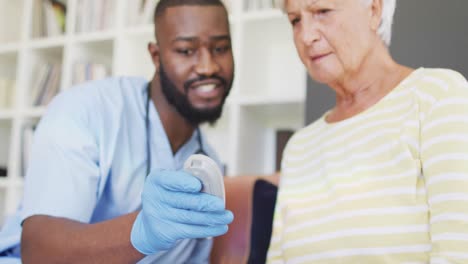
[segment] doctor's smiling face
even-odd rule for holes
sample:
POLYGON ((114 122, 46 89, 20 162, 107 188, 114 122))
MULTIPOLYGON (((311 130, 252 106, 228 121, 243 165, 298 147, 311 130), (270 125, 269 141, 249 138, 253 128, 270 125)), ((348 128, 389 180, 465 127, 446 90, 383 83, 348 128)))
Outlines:
POLYGON ((159 44, 150 44, 149 49, 158 72, 162 91, 169 103, 173 105, 182 116, 191 123, 195 125, 205 122, 213 123, 221 116, 223 105, 232 85, 234 76, 234 63, 231 45, 231 41, 227 11, 220 5, 181 5, 167 8, 160 16, 156 15, 156 36, 159 44))

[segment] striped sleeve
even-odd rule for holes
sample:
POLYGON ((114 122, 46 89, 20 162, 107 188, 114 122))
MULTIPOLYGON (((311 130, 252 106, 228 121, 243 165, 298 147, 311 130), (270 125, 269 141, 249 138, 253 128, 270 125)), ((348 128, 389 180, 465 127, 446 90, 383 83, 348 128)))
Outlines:
POLYGON ((432 107, 423 121, 421 129, 421 156, 422 170, 427 190, 430 213, 430 234, 432 246, 431 263, 468 263, 468 139, 468 86, 465 79, 456 88, 447 93, 432 107))
POLYGON ((275 207, 272 230, 272 234, 269 248, 267 258, 267 264, 284 264, 285 260, 283 254, 282 246, 283 236, 282 238, 283 230, 283 215, 282 211, 283 205, 283 201, 285 197, 284 190, 283 186, 284 180, 287 176, 287 160, 290 154, 290 149, 297 134, 295 134, 288 142, 283 153, 283 158, 281 162, 281 173, 279 186, 278 191, 275 207))

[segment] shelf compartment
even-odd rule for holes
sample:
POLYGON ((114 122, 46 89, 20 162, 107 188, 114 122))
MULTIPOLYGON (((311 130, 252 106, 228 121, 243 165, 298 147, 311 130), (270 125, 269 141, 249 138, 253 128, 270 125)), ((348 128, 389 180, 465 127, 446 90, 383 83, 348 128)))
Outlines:
POLYGON ((153 22, 153 18, 154 10, 157 4, 158 0, 149 1, 143 0, 125 0, 125 25, 131 27, 137 27, 143 25, 149 24, 153 22))
POLYGON ((283 19, 287 16, 279 9, 270 8, 268 9, 262 10, 258 10, 245 12, 242 16, 242 20, 245 21, 259 21, 273 19, 283 19))
POLYGON ((64 36, 56 36, 54 37, 50 37, 38 38, 33 40, 29 42, 29 48, 36 49, 44 49, 57 48, 61 48, 65 45, 66 39, 64 36))
POLYGON ((19 156, 20 164, 18 173, 22 176, 26 175, 27 166, 28 166, 31 149, 34 134, 36 127, 39 122, 39 117, 35 118, 30 118, 26 119, 21 122, 20 131, 20 141, 21 139, 20 148, 21 148, 19 153, 20 157, 19 156))
POLYGON ((241 54, 243 67, 239 69, 241 78, 239 84, 237 93, 241 98, 252 97, 283 98, 283 100, 290 100, 287 98, 298 98, 305 97, 305 90, 307 77, 305 68, 298 57, 292 37, 292 30, 286 18, 281 17, 261 20, 257 21, 244 21, 245 36, 242 44, 242 48, 245 52, 241 54), (282 31, 285 34, 277 34, 282 31))
POLYGON ((15 181, 11 181, 9 187, 4 192, 3 197, 3 201, 7 201, 3 203, 2 204, 3 207, 1 212, 3 215, 1 216, 0 223, 1 224, 10 217, 12 217, 16 212, 23 195, 23 185, 18 186, 15 181))
POLYGON ((115 29, 116 23, 116 5, 117 1, 111 0, 76 0, 76 15, 75 33, 81 34, 96 33, 109 31, 115 29))
POLYGON ((129 26, 125 28, 125 37, 133 37, 146 36, 149 38, 151 38, 151 36, 154 40, 154 24, 145 24, 147 25, 135 26, 129 26))
POLYGON ((21 37, 23 17, 23 1, 15 0, 14 1, 8 0, 0 0, 0 24, 3 26, 0 26, 0 45, 7 44, 15 43, 20 41, 21 37))
POLYGON ((0 56, 12 54, 16 54, 19 50, 19 43, 9 43, 7 44, 0 44, 0 56))
POLYGON ((16 84, 17 74, 16 76, 17 68, 17 63, 18 57, 17 53, 9 53, 5 54, 1 54, 0 57, 0 111, 7 111, 13 108, 15 99, 16 84))
MULTIPOLYGON (((16 188, 20 188, 22 189, 24 185, 24 180, 21 178, 2 177, 0 177, 0 192, 7 190, 5 189, 16 188)), ((5 200, 1 200, 1 198, 0 197, 0 201, 3 201, 5 200)), ((1 222, 1 218, 0 220, 1 222)))
POLYGON ((42 106, 38 107, 34 107, 28 108, 22 112, 22 115, 27 118, 38 118, 42 116, 45 112, 46 111, 46 107, 45 106, 42 106))
POLYGON ((7 179, 0 179, 3 183, 0 184, 0 226, 3 226, 5 220, 6 214, 5 210, 7 193, 8 191, 8 185, 5 180, 7 179))
POLYGON ((233 164, 230 163, 233 157, 232 154, 232 145, 228 139, 233 137, 232 130, 230 126, 230 116, 231 112, 229 106, 225 104, 221 118, 213 125, 207 124, 203 124, 201 127, 206 139, 218 155, 220 160, 224 163, 227 174, 233 164))
POLYGON ((14 110, 1 110, 0 108, 0 121, 5 120, 12 120, 15 116, 14 112, 12 111, 14 110))
POLYGON ((151 30, 147 32, 137 33, 129 35, 123 38, 118 54, 120 63, 116 66, 116 74, 118 75, 141 76, 151 80, 155 72, 154 66, 147 48, 148 43, 155 42, 154 34, 151 30))
POLYGON ((75 43, 80 44, 86 44, 96 42, 111 41, 115 38, 117 34, 116 31, 112 30, 107 30, 109 31, 98 32, 84 33, 77 35, 74 39, 75 43))
MULTIPOLYGON (((8 177, 1 176, 0 179, 0 193, 6 191, 4 190, 10 186, 10 181, 8 177)), ((4 201, 4 197, 1 197, 1 193, 0 195, 0 201, 4 201)), ((1 211, 3 211, 2 209, 1 211)))
POLYGON ((237 160, 238 171, 235 172, 240 175, 247 174, 271 174, 275 172, 276 158, 276 153, 275 134, 277 130, 287 129, 296 130, 303 127, 304 121, 304 104, 300 103, 284 103, 280 104, 247 106, 240 107, 240 124, 242 124, 239 128, 238 135, 239 141, 237 160))
POLYGON ((4 177, 7 176, 4 170, 8 170, 9 155, 9 151, 11 143, 11 138, 12 122, 9 120, 0 120, 0 167, 1 173, 0 177, 4 177))
POLYGON ((49 48, 34 49, 30 50, 28 55, 30 63, 28 63, 26 71, 28 77, 27 86, 29 90, 25 92, 25 96, 22 99, 22 105, 28 107, 38 107, 47 105, 55 94, 57 94, 61 86, 62 67, 63 55, 63 47, 47 47, 49 48))
POLYGON ((261 12, 273 10, 279 10, 279 8, 283 6, 282 5, 283 0, 244 0, 243 2, 242 0, 242 5, 244 12, 244 13, 261 12))
POLYGON ((83 43, 78 43, 73 46, 71 52, 71 62, 70 69, 72 76, 72 85, 74 85, 88 81, 101 79, 113 74, 113 58, 114 40, 103 40, 101 41, 95 41, 83 43))
POLYGON ((65 33, 68 29, 67 21, 67 17, 68 5, 69 1, 65 0, 56 1, 48 0, 32 0, 33 9, 32 10, 32 17, 30 27, 30 37, 33 39, 41 39, 56 38, 65 35, 65 33))
POLYGON ((236 101, 239 105, 244 106, 254 106, 259 105, 257 106, 268 105, 279 105, 287 103, 290 104, 304 104, 306 100, 305 95, 304 96, 300 95, 296 96, 280 97, 282 96, 270 96, 264 95, 266 96, 239 96, 236 101))

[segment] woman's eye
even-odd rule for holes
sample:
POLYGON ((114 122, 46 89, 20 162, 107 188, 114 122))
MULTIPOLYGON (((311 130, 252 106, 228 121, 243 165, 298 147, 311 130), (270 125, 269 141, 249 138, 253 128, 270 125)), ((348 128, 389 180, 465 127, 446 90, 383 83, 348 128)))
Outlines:
POLYGON ((300 20, 299 18, 295 18, 291 20, 290 23, 294 26, 301 21, 300 20))
POLYGON ((322 15, 329 13, 331 10, 332 9, 319 9, 317 12, 317 14, 322 15))

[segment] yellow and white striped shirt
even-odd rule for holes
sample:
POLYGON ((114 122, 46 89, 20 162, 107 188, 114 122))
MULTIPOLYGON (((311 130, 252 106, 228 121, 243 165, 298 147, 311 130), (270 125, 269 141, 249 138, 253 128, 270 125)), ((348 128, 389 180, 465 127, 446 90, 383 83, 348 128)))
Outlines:
POLYGON ((284 154, 281 180, 273 227, 273 234, 268 255, 268 263, 459 263, 468 263, 468 83, 460 74, 450 70, 418 68, 390 93, 369 109, 353 117, 337 123, 328 123, 322 118, 295 134, 288 144, 284 154))

